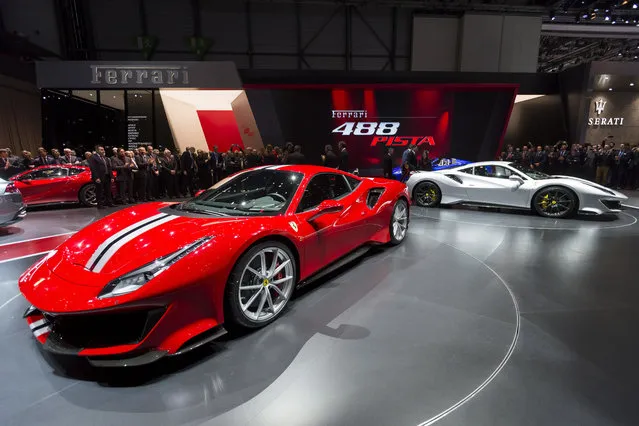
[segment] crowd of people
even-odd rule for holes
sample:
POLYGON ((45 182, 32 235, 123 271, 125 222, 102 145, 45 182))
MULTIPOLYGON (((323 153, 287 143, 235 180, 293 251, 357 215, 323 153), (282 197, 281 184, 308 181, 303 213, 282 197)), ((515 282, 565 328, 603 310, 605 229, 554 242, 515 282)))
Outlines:
MULTIPOLYGON (((21 171, 45 165, 82 165, 90 168, 96 187, 98 207, 149 201, 157 199, 193 196, 198 190, 208 188, 227 176, 244 169, 264 165, 321 163, 325 166, 351 172, 346 143, 339 142, 336 149, 331 145, 326 145, 320 161, 307 161, 301 146, 288 143, 283 147, 268 145, 262 149, 244 148, 235 145, 225 152, 219 152, 216 146, 210 153, 190 147, 183 152, 157 149, 150 146, 130 150, 111 148, 108 154, 103 146, 97 146, 94 151, 86 151, 81 158, 73 149, 65 148, 62 153, 57 149, 52 149, 50 153, 44 148, 39 148, 35 157, 28 151, 23 151, 21 157, 16 156, 8 149, 0 149, 0 178, 7 179, 21 171)), ((600 145, 574 144, 569 147, 567 143, 561 141, 552 146, 534 146, 531 142, 518 148, 510 145, 498 156, 499 160, 516 162, 526 167, 555 175, 570 175, 590 180, 615 189, 639 189, 639 145, 620 144, 617 148, 613 142, 604 142, 600 145)), ((401 154, 402 179, 406 179, 412 170, 433 170, 428 149, 419 153, 417 146, 411 145, 401 154)), ((383 175, 393 179, 394 157, 393 148, 387 148, 382 161, 383 175)))
MULTIPOLYGON (((225 152, 218 152, 218 148, 214 147, 212 153, 190 147, 183 152, 166 149, 161 150, 149 146, 127 151, 121 148, 111 148, 108 153, 104 146, 96 146, 94 151, 86 151, 81 158, 74 150, 68 148, 64 149, 62 155, 58 149, 52 149, 50 153, 44 148, 39 148, 35 159, 29 151, 23 151, 21 157, 14 156, 10 149, 0 149, 0 178, 6 179, 25 170, 45 165, 80 165, 89 167, 96 186, 97 207, 102 208, 116 204, 128 204, 166 198, 175 198, 195 195, 198 190, 207 189, 222 179, 238 171, 262 165, 295 164, 306 164, 307 160, 300 145, 287 144, 283 147, 268 145, 258 150, 250 147, 244 148, 234 145, 225 152)), ((344 142, 339 142, 336 151, 332 145, 326 145, 320 160, 324 166, 350 171, 347 146, 344 142)))
POLYGON ((583 178, 616 189, 639 189, 639 146, 621 143, 618 147, 612 141, 605 141, 598 145, 584 144, 574 144, 570 146, 563 140, 554 145, 538 146, 529 143, 521 147, 515 147, 508 145, 505 151, 500 153, 499 160, 516 162, 524 166, 553 175, 568 175, 583 178))

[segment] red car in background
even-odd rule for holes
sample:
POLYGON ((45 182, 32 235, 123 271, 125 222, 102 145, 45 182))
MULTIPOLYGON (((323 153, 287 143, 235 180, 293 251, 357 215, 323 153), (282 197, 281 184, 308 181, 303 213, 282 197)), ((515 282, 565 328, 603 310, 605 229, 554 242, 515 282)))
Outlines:
POLYGON ((190 200, 180 203, 147 203, 121 210, 82 229, 24 273, 19 280, 20 291, 32 305, 24 315, 36 339, 50 352, 87 357, 91 364, 102 367, 139 365, 152 362, 164 356, 181 354, 220 336, 228 329, 251 329, 265 326, 280 316, 297 287, 310 282, 361 255, 372 245, 398 245, 406 238, 409 221, 409 195, 403 182, 381 178, 363 178, 333 169, 313 166, 264 166, 236 173, 190 200))
POLYGON ((93 206, 97 205, 95 186, 91 179, 91 173, 88 167, 76 165, 48 165, 29 169, 10 178, 22 194, 24 202, 27 206, 66 203, 80 203, 86 206, 93 206))

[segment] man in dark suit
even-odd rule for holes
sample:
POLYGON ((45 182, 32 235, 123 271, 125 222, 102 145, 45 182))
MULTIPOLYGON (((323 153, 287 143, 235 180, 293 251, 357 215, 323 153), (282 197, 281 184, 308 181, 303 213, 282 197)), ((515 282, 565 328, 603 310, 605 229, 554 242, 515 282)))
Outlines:
POLYGON ((393 155, 394 149, 391 147, 387 149, 382 161, 383 173, 384 178, 393 179, 393 155))
POLYGON ((38 157, 33 160, 33 165, 37 167, 39 166, 48 165, 55 165, 56 163, 53 157, 48 155, 46 150, 44 148, 40 147, 39 149, 38 147, 38 157))
POLYGON ((334 168, 338 168, 340 163, 338 158, 333 151, 333 149, 331 145, 326 145, 325 148, 325 154, 323 157, 323 165, 327 167, 334 168))
POLYGON ((91 172, 92 180, 95 184, 96 188, 97 207, 102 210, 106 206, 113 206, 111 190, 112 174, 112 170, 110 161, 106 156, 105 150, 103 146, 96 146, 96 153, 89 158, 89 165, 91 172))
POLYGON ((158 158, 160 169, 160 176, 163 188, 167 191, 167 195, 171 198, 177 197, 179 193, 178 184, 177 186, 178 171, 177 162, 172 154, 170 150, 166 149, 163 156, 158 158))
POLYGON ((138 170, 134 177, 134 183, 136 198, 138 202, 145 202, 150 200, 150 195, 147 190, 148 188, 148 176, 150 169, 149 161, 151 160, 144 147, 139 147, 134 157, 135 163, 137 164, 138 170))
POLYGON ((0 149, 0 178, 7 180, 10 178, 12 166, 6 149, 0 149))
POLYGON ((197 171, 197 167, 194 154, 196 149, 193 147, 188 147, 182 155, 180 161, 181 168, 183 175, 183 190, 182 192, 186 194, 189 193, 194 196, 196 191, 195 186, 195 178, 197 171))
POLYGON ((116 179, 118 187, 118 202, 122 204, 130 203, 133 201, 126 196, 133 192, 128 189, 129 182, 132 181, 132 166, 128 164, 124 149, 119 149, 117 156, 111 158, 111 165, 113 170, 117 172, 116 179))
POLYGON ((339 157, 339 164, 338 169, 340 170, 349 172, 350 171, 349 164, 349 158, 347 149, 346 144, 343 140, 338 143, 339 157))
POLYGON ((540 171, 545 172, 546 168, 547 160, 547 155, 542 146, 537 146, 537 152, 535 152, 532 158, 532 164, 533 168, 540 171))
POLYGON ((72 155, 71 151, 72 150, 68 148, 64 149, 64 156, 60 157, 60 163, 70 165, 79 164, 79 161, 76 156, 72 155))
POLYGON ((305 155, 301 152, 303 148, 299 145, 295 145, 293 149, 293 152, 289 153, 287 158, 287 162, 288 164, 297 165, 306 164, 305 155))

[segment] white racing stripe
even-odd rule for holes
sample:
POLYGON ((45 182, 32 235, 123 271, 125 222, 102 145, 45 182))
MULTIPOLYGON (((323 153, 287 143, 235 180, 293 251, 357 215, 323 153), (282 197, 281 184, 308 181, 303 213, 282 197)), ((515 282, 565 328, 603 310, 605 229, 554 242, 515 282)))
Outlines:
POLYGON ((46 319, 43 319, 45 318, 39 320, 32 322, 34 323, 29 324, 29 326, 32 330, 38 327, 48 323, 46 319))
POLYGON ((93 268, 93 272, 99 273, 115 253, 123 246, 139 236, 152 229, 178 218, 178 216, 168 216, 168 215, 162 219, 153 222, 121 238, 116 242, 102 255, 97 263, 93 268))
POLYGON ((50 332, 50 328, 47 326, 34 331, 33 333, 35 337, 38 337, 43 334, 50 332))
POLYGON ((101 244, 97 248, 92 255, 88 261, 85 266, 88 269, 92 269, 91 268, 97 260, 100 255, 114 242, 128 233, 132 230, 155 220, 159 218, 169 216, 164 213, 160 213, 133 224, 112 235, 101 244))

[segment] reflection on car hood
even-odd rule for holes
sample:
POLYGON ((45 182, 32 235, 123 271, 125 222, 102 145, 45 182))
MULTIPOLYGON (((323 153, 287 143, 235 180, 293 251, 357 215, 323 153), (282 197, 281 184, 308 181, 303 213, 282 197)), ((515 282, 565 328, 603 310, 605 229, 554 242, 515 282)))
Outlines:
POLYGON ((68 281, 79 285, 100 287, 104 285, 103 279, 111 279, 149 263, 158 258, 174 252, 186 245, 205 236, 221 236, 238 233, 240 227, 245 226, 246 218, 222 217, 195 217, 191 215, 175 215, 167 213, 167 209, 161 209, 168 205, 164 203, 153 203, 126 209, 109 216, 88 226, 70 238, 58 248, 58 252, 47 261, 47 265, 55 274, 68 281))
POLYGON ((593 182, 583 179, 571 176, 559 175, 552 175, 551 178, 556 179, 572 180, 581 183, 590 187, 595 188, 611 196, 617 197, 623 199, 627 199, 627 196, 619 192, 615 191, 603 186, 593 182))

